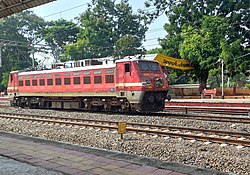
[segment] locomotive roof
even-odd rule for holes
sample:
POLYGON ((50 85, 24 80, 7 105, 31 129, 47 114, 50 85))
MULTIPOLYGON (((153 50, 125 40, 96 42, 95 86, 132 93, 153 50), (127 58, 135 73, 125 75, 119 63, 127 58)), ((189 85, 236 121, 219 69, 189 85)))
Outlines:
POLYGON ((93 70, 97 69, 114 68, 115 66, 115 64, 111 64, 107 65, 101 65, 89 66, 83 67, 67 68, 58 69, 42 70, 34 71, 22 72, 18 74, 20 75, 25 75, 42 74, 54 73, 69 72, 79 71, 86 70, 93 70))
MULTIPOLYGON (((42 74, 55 73, 72 72, 76 71, 91 70, 100 69, 113 68, 117 65, 115 64, 107 64, 105 65, 96 65, 83 67, 67 68, 58 69, 42 70, 32 71, 20 72, 19 75, 25 75, 42 74)), ((125 59, 117 60, 116 59, 115 63, 119 62, 134 61, 143 61, 158 62, 153 60, 149 60, 134 58, 123 58, 125 59)))

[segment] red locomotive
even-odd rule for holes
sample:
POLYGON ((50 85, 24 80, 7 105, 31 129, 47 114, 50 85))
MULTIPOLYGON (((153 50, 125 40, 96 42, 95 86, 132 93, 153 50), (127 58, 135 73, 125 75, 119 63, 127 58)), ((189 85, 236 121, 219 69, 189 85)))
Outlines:
POLYGON ((162 111, 164 108, 165 100, 167 97, 168 85, 163 72, 158 62, 138 59, 125 59, 121 60, 118 60, 111 64, 79 67, 47 70, 27 71, 14 71, 10 72, 8 88, 8 94, 10 98, 11 105, 16 107, 43 108, 77 109, 105 111, 136 111, 145 112, 162 111))

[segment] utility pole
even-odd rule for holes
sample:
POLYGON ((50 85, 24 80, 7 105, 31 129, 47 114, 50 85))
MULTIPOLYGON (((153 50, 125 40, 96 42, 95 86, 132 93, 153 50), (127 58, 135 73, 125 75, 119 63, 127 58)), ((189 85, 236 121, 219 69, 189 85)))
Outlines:
POLYGON ((223 79, 224 75, 224 62, 225 61, 221 60, 222 68, 221 77, 222 75, 222 88, 221 99, 224 99, 224 77, 223 79))
POLYGON ((0 67, 2 67, 2 44, 0 44, 0 67))
POLYGON ((35 53, 35 48, 33 44, 32 51, 32 68, 35 68, 35 55, 34 57, 35 53))

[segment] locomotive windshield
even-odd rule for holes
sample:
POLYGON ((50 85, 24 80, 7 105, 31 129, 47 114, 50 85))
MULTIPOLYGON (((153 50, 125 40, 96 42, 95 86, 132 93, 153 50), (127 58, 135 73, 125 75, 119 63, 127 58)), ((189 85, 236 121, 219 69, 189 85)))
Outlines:
POLYGON ((152 71, 156 72, 160 71, 159 64, 155 62, 143 61, 138 61, 138 63, 140 71, 152 71))

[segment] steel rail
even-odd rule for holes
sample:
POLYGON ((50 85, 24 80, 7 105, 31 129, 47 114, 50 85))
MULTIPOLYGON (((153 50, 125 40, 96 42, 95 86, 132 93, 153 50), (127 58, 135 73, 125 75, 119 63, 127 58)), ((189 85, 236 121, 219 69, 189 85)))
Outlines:
POLYGON ((224 138, 215 137, 203 136, 187 134, 177 133, 168 132, 162 131, 158 131, 146 130, 131 128, 127 128, 127 131, 141 132, 145 132, 154 134, 170 136, 175 137, 179 137, 184 139, 193 140, 193 139, 201 141, 208 141, 220 143, 223 143, 237 145, 241 145, 245 146, 250 147, 250 140, 240 140, 224 138))
MULTIPOLYGON (((233 144, 246 146, 250 147, 250 140, 233 139, 216 137, 207 136, 195 135, 179 133, 176 133, 164 130, 154 130, 156 129, 149 130, 148 128, 140 129, 142 128, 137 128, 127 127, 126 130, 132 132, 144 133, 151 134, 162 135, 172 137, 179 137, 184 139, 193 140, 193 139, 201 141, 207 141, 221 143, 233 144)), ((4 118, 13 119, 23 120, 37 122, 48 123, 59 124, 70 125, 74 126, 74 125, 82 127, 82 126, 87 127, 99 128, 103 129, 116 130, 118 129, 118 126, 100 125, 78 122, 73 122, 58 120, 59 118, 57 120, 32 118, 23 117, 17 116, 18 117, 8 116, 0 116, 0 117, 4 118)), ((132 123, 132 125, 136 125, 145 127, 146 126, 150 126, 154 127, 158 125, 151 125, 145 124, 139 125, 141 124, 132 123)), ((249 134, 245 133, 239 133, 233 132, 232 133, 236 133, 236 135, 240 134, 240 136, 248 136, 249 138, 249 134)), ((190 130, 194 129, 195 131, 199 131, 199 129, 193 128, 184 128, 190 130)), ((113 123, 114 125, 114 123, 118 124, 118 122, 112 122, 108 121, 108 124, 113 123)), ((228 134, 232 132, 229 132, 224 131, 224 133, 228 134)), ((101 122, 105 123, 105 120, 101 122)))
MULTIPOLYGON (((244 117, 222 117, 212 116, 196 115, 198 116, 187 114, 181 114, 165 113, 159 113, 160 115, 165 117, 168 118, 186 119, 202 120, 206 121, 210 121, 225 122, 239 123, 250 124, 250 118, 244 117)), ((156 115, 157 115, 157 113, 153 114, 156 115)))
POLYGON ((102 125, 98 125, 86 123, 79 123, 66 121, 58 120, 43 119, 35 118, 31 118, 16 116, 18 117, 8 116, 2 116, 1 114, 0 118, 4 118, 18 120, 30 121, 34 122, 49 123, 57 124, 72 125, 72 126, 74 125, 78 126, 95 127, 107 129, 117 129, 117 126, 102 125))
MULTIPOLYGON (((250 118, 244 117, 232 117, 226 116, 228 117, 209 116, 197 115, 181 114, 163 113, 153 113, 154 116, 157 116, 169 118, 185 119, 202 120, 209 121, 226 122, 239 123, 250 124, 250 118)), ((24 114, 17 114, 2 112, 0 112, 0 116, 1 114, 6 115, 22 115, 24 114)), ((42 117, 46 118, 50 117, 51 118, 57 118, 59 117, 48 116, 39 116, 40 118, 42 117)), ((27 114, 24 115, 28 116, 32 117, 37 117, 37 115, 27 114)), ((97 121, 101 122, 104 120, 97 120, 85 119, 84 120, 93 121, 97 121)), ((64 117, 60 117, 61 118, 66 120, 68 119, 64 117)), ((78 120, 77 118, 74 119, 78 120)), ((103 121, 106 122, 108 121, 103 121)))
MULTIPOLYGON (((127 122, 127 125, 130 126, 146 127, 154 129, 168 130, 183 131, 199 132, 209 134, 214 134, 222 136, 227 135, 235 136, 240 137, 238 136, 250 138, 250 133, 237 132, 227 131, 221 131, 208 129, 194 128, 186 127, 174 126, 156 125, 143 123, 139 123, 127 122)), ((15 115, 20 116, 25 116, 35 118, 43 118, 47 119, 60 120, 80 122, 86 122, 91 123, 89 122, 100 123, 106 123, 116 125, 118 125, 118 121, 99 120, 89 119, 70 118, 64 117, 43 116, 32 115, 20 114, 14 114, 15 115)), ((5 113, 8 115, 14 115, 12 114, 10 113, 5 113)))

